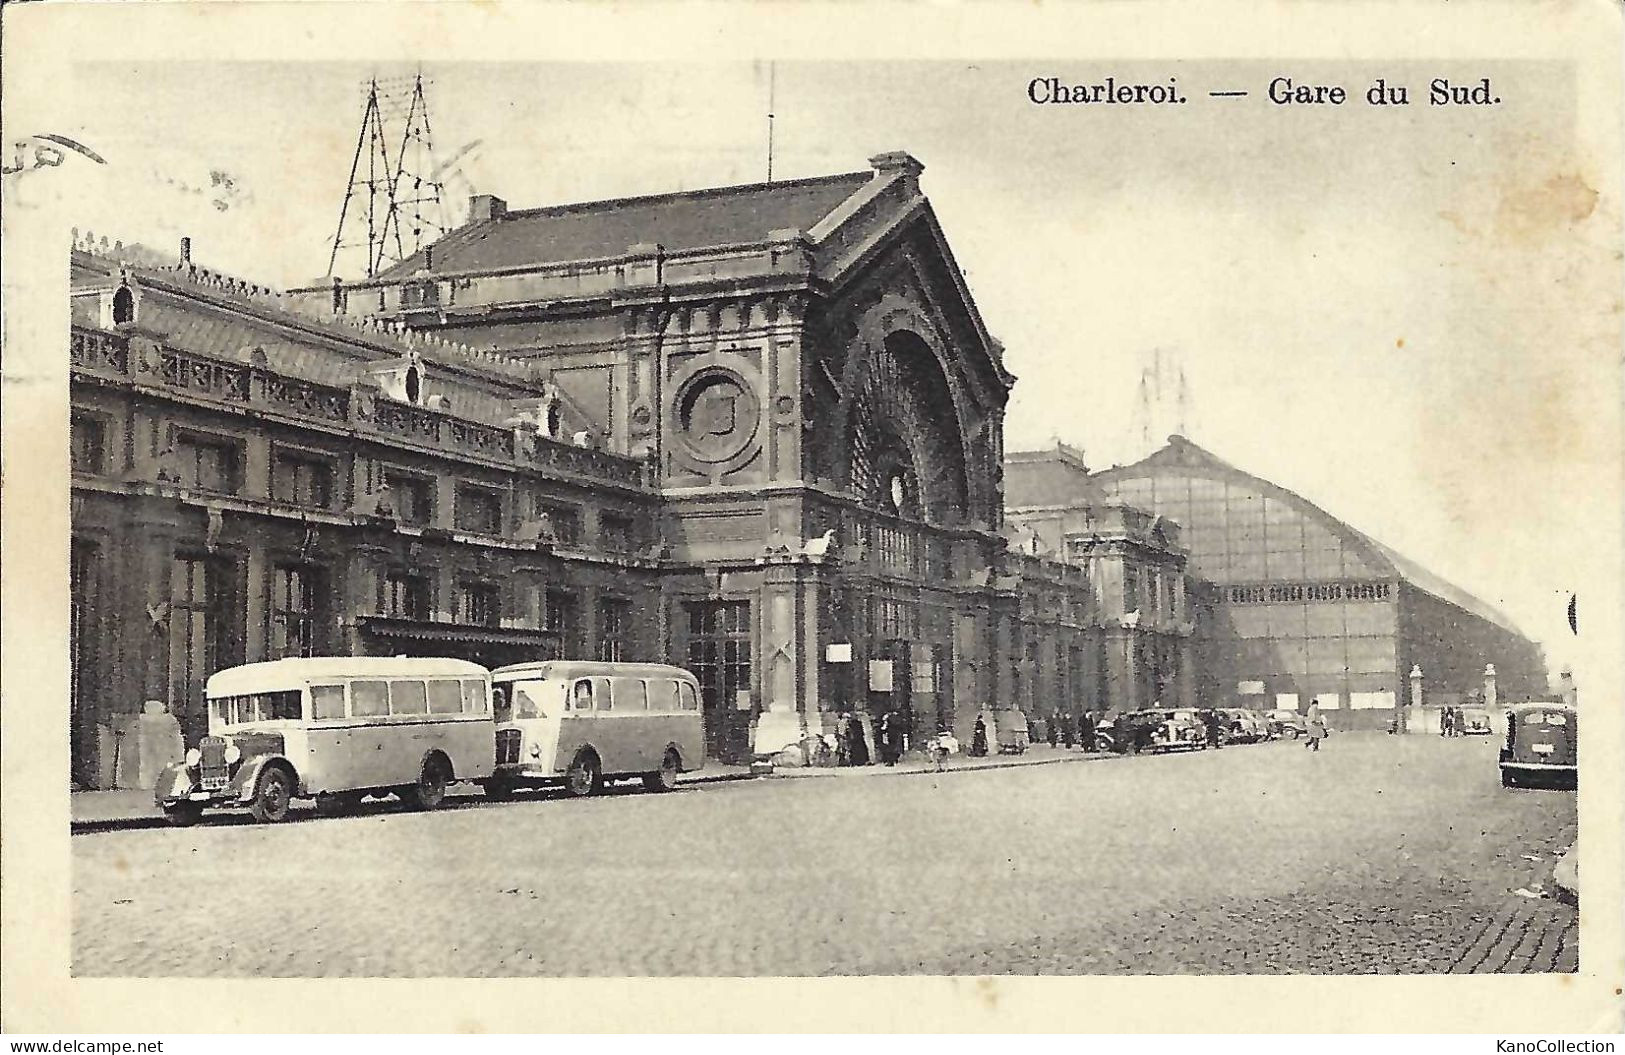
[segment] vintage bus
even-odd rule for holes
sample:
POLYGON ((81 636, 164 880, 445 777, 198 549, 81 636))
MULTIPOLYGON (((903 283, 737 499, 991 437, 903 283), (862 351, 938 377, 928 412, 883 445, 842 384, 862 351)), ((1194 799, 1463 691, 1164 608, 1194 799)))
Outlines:
POLYGON ((421 810, 438 807, 452 781, 483 782, 493 774, 495 727, 491 710, 489 673, 477 664, 454 659, 349 657, 345 658, 290 658, 241 666, 216 672, 205 684, 209 734, 159 777, 154 798, 173 824, 193 824, 206 807, 243 807, 259 822, 281 821, 296 797, 314 798, 320 811, 335 813, 367 797, 395 794, 421 810))
POLYGON ((502 799, 524 785, 561 784, 574 796, 596 793, 607 780, 639 778, 650 791, 670 791, 680 773, 704 767, 704 734, 698 682, 687 670, 668 665, 569 661, 550 661, 502 667, 492 672, 493 706, 497 723, 495 776, 484 785, 488 794, 502 799))

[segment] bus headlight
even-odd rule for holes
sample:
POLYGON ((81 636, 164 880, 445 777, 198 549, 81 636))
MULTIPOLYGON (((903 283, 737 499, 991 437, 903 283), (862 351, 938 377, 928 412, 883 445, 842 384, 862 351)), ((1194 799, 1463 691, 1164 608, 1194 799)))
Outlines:
POLYGON ((238 746, 233 741, 226 746, 224 754, 225 760, 228 765, 234 765, 240 761, 242 757, 242 752, 238 746))
POLYGON ((192 748, 187 751, 184 757, 187 768, 196 768, 200 765, 201 759, 201 751, 197 748, 192 748))
POLYGON ((534 743, 530 745, 529 755, 534 759, 539 758, 541 754, 539 744, 534 743))

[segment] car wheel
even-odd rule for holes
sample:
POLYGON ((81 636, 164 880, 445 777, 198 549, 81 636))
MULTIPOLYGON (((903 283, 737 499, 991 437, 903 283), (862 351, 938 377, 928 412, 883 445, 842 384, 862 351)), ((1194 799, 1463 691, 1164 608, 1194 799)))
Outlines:
POLYGON ((676 751, 669 748, 664 755, 660 770, 643 776, 644 787, 651 792, 668 792, 675 789, 680 768, 680 760, 676 751))
POLYGON ((417 783, 408 789, 407 800, 413 807, 423 810, 432 810, 440 806, 444 800, 449 779, 449 767, 443 758, 437 755, 425 760, 417 783))
POLYGON ((285 819, 289 811, 294 788, 291 774, 282 765, 270 765, 260 773, 254 797, 249 806, 249 814, 257 823, 276 823, 285 819))
POLYGON ((197 803, 186 801, 164 805, 163 810, 167 822, 172 826, 183 827, 198 823, 202 815, 202 807, 197 803))
POLYGON ((492 776, 483 786, 483 791, 486 797, 494 801, 508 801, 513 798, 516 790, 512 781, 504 777, 492 776))
POLYGON ((1517 787, 1521 785, 1518 776, 1510 770, 1502 770, 1501 775, 1501 783, 1503 787, 1517 787))
POLYGON ((583 752, 575 757, 566 774, 566 788, 573 797, 585 797, 595 793, 601 788, 602 778, 597 757, 589 752, 583 752))

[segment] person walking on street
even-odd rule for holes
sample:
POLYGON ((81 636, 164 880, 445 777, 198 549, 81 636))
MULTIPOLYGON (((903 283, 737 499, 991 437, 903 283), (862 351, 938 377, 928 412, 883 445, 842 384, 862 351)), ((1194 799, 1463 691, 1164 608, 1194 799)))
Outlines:
POLYGON ((1079 743, 1082 750, 1086 752, 1093 752, 1095 748, 1095 728, 1090 712, 1085 711, 1080 714, 1079 723, 1079 743))
POLYGON ((1075 730, 1073 716, 1068 710, 1060 715, 1061 727, 1061 737, 1063 746, 1069 750, 1073 747, 1075 740, 1075 730))
POLYGON ((1207 743, 1210 748, 1215 749, 1222 748, 1223 744, 1221 729, 1220 715, 1215 710, 1206 710, 1201 713, 1205 728, 1207 743))
POLYGON ((851 765, 851 738, 850 728, 852 720, 851 715, 843 711, 836 720, 834 761, 835 767, 847 767, 851 765))
POLYGON ((1313 752, 1319 752, 1321 741, 1326 738, 1328 731, 1323 719, 1317 714, 1309 724, 1306 744, 1307 748, 1313 752))

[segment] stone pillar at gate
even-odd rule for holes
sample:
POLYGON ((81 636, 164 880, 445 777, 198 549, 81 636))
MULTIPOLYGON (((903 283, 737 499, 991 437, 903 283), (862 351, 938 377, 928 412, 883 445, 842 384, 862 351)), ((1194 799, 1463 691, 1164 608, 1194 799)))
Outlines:
POLYGON ((1409 675, 1410 693, 1409 705, 1406 709, 1406 731, 1412 733, 1427 733, 1429 729, 1424 710, 1424 696, 1423 673, 1419 665, 1414 665, 1409 675))
MULTIPOLYGON (((816 645, 816 591, 810 587, 805 565, 796 557, 773 560, 768 566, 761 595, 760 637, 757 652, 760 663, 761 708, 752 737, 752 753, 758 757, 771 755, 800 742, 809 730, 809 711, 816 709, 818 663, 808 661, 806 649, 816 645), (809 639, 807 627, 814 627, 809 639)), ((818 719, 813 716, 812 725, 817 732, 818 719)))
POLYGON ((1506 733, 1504 717, 1498 706, 1498 694, 1495 668, 1493 664, 1487 664, 1484 670, 1484 706, 1489 717, 1492 734, 1503 739, 1506 733))

